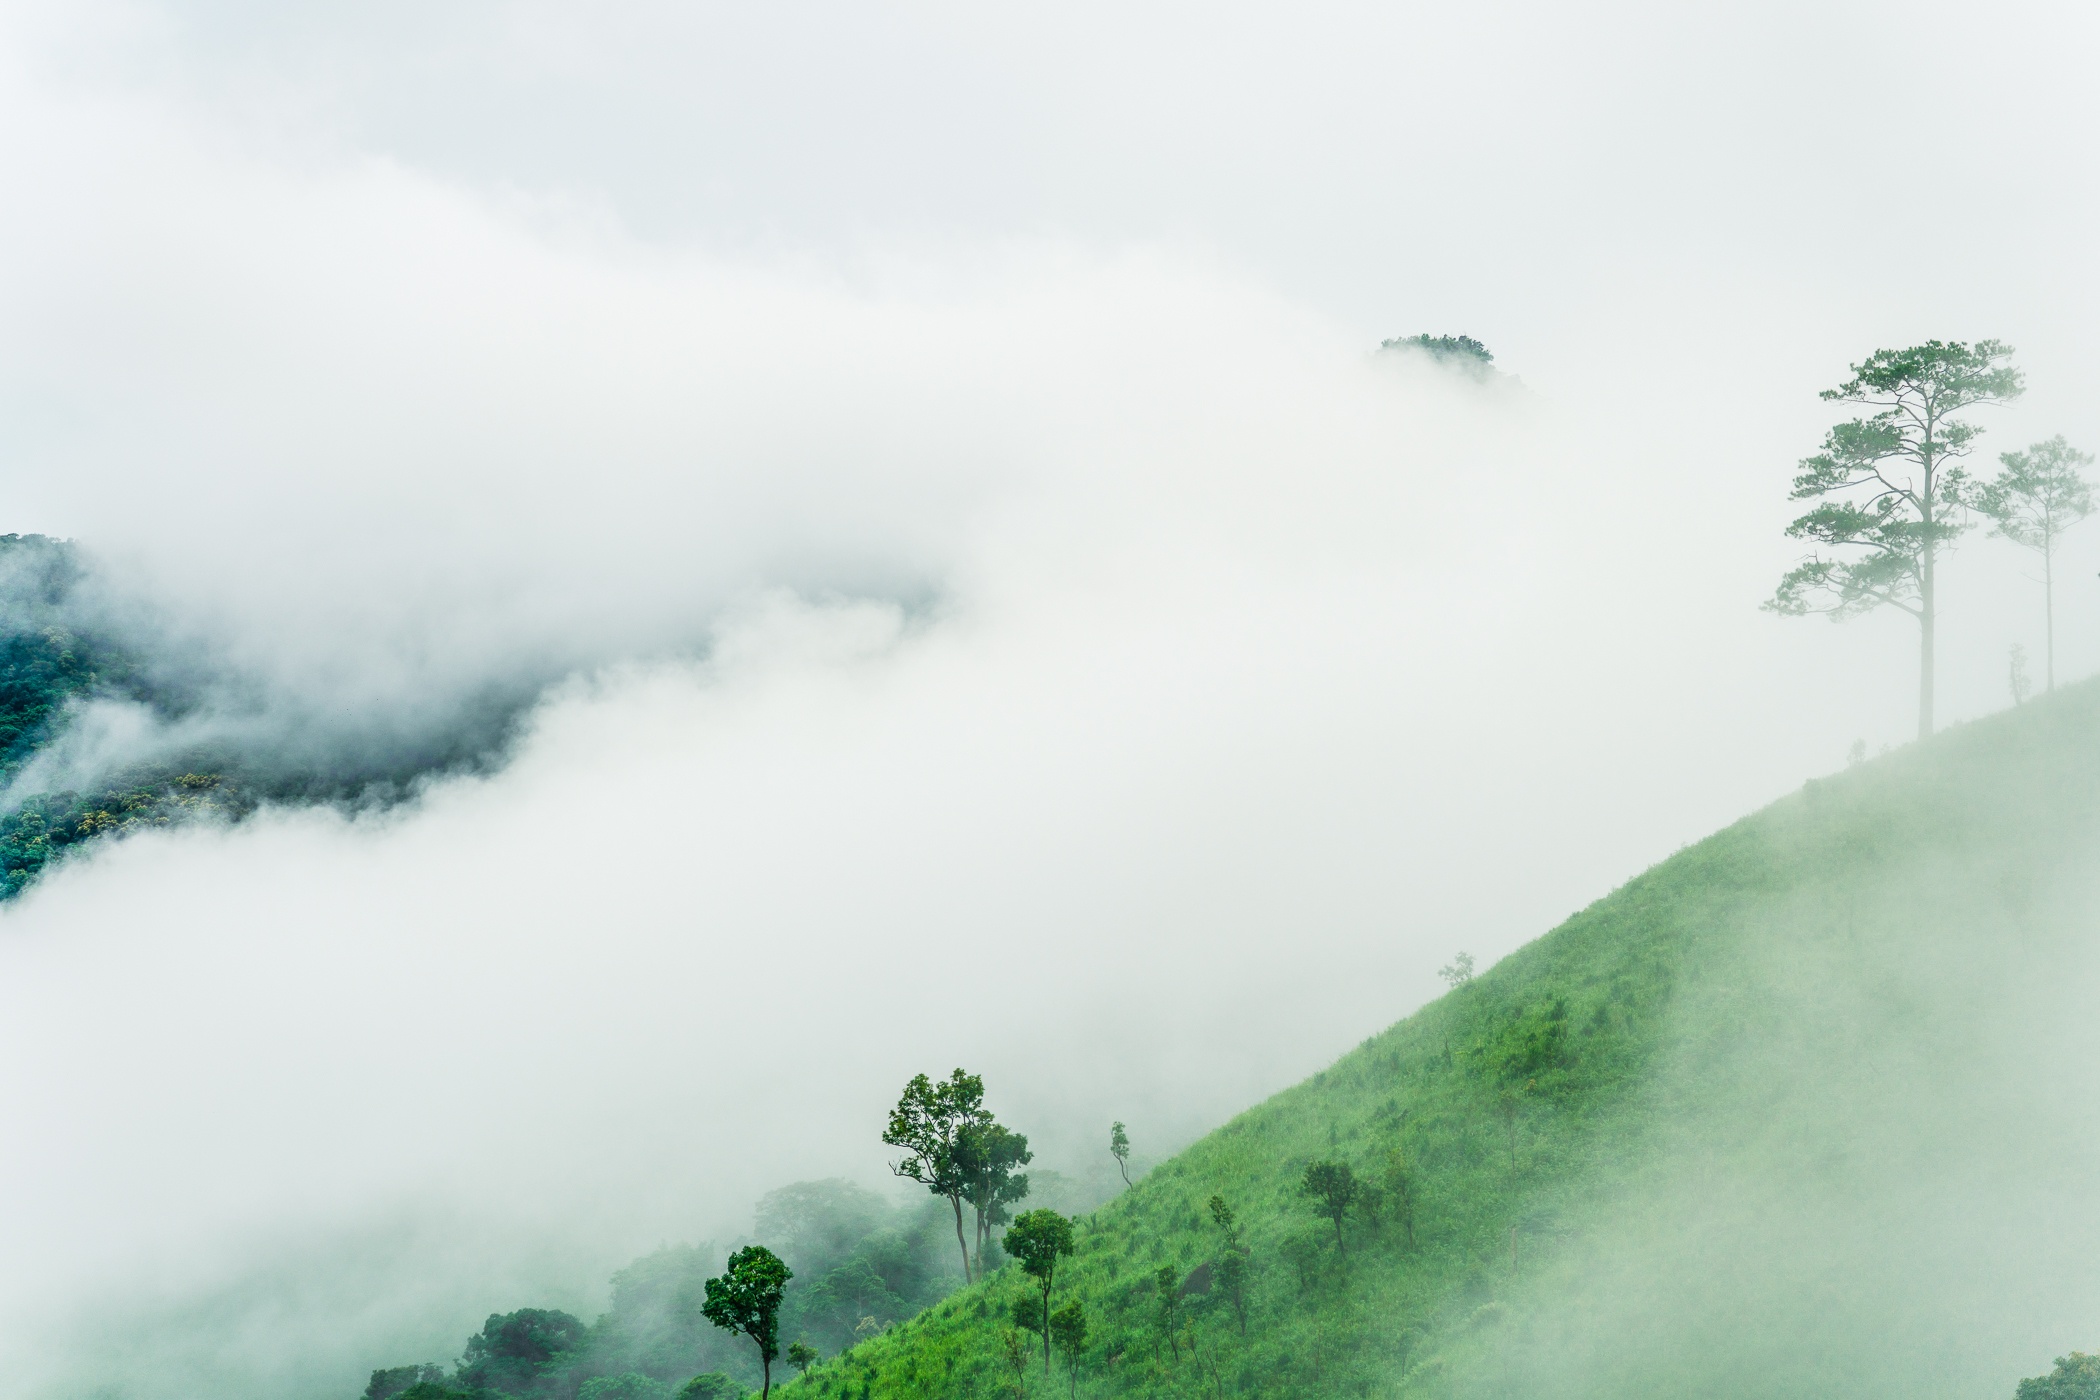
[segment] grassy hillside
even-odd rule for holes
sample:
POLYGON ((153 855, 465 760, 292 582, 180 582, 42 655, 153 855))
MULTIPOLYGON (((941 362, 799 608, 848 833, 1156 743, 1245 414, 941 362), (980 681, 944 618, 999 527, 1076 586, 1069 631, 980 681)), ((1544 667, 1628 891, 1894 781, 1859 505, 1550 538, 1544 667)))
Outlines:
MULTIPOLYGON (((758 1236, 794 1262, 780 1342, 808 1341, 829 1357, 781 1389, 794 1400, 907 1400, 1024 1395, 1358 1397, 1988 1397, 2100 1338, 2100 813, 2100 685, 2084 685, 1815 783, 1667 860, 1295 1088, 1249 1110, 1075 1222, 1075 1252, 1058 1271, 1053 1307, 1083 1306, 1086 1344, 1045 1370, 1038 1336, 1020 1328, 1033 1283, 1011 1262, 968 1289, 948 1276, 946 1207, 899 1213, 836 1182, 789 1187, 761 1205, 758 1236), (1365 1191, 1336 1227, 1301 1190, 1311 1167, 1347 1167, 1365 1191), (1245 1253, 1237 1291, 1213 1200, 1230 1209, 1245 1253)), ((630 1269, 598 1323, 530 1310, 492 1317, 458 1367, 404 1366, 375 1374, 368 1398, 642 1400, 733 1394, 758 1378, 751 1347, 702 1320, 697 1299, 719 1253, 673 1250, 630 1269)))
POLYGON ((1068 1391, 1098 1396, 2001 1394, 2070 1343, 2100 1339, 2093 1274, 2100 1147, 2076 1102, 2093 1102, 2094 859, 2100 839, 2100 691, 2087 685, 1822 781, 1681 852, 1307 1081, 1242 1114, 1079 1223, 1076 1253, 1057 1278, 1057 1305, 1081 1299, 1091 1326, 1078 1369, 1012 1368, 1010 1308, 1028 1284, 1014 1265, 817 1368, 785 1390, 790 1397, 944 1397, 1068 1391), (1386 1196, 1346 1218, 1343 1241, 1298 1191, 1308 1165, 1344 1162, 1386 1196), (1215 1282, 1224 1239, 1205 1208, 1215 1194, 1236 1213, 1251 1251, 1244 1325, 1215 1282), (1403 1179, 1414 1217, 1411 1245, 1398 1198, 1403 1179))

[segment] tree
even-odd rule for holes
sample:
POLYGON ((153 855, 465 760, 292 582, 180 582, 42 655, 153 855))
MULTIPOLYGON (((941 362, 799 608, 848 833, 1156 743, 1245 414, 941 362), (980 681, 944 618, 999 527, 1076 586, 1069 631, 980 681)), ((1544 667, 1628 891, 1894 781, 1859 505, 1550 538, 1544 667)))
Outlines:
POLYGON ((1472 337, 1464 335, 1433 335, 1422 333, 1414 336, 1389 339, 1381 342, 1380 350, 1385 353, 1414 352, 1425 354, 1439 364, 1452 365, 1484 375, 1494 356, 1483 343, 1472 337))
POLYGON ((1975 495, 1961 461, 1980 429, 1957 416, 1974 407, 2011 401, 2024 390, 2022 375, 2008 364, 2011 348, 1989 339, 1973 344, 1934 341, 1898 351, 1879 350, 1852 368, 1852 379, 1820 395, 1826 401, 1853 403, 1876 411, 1829 429, 1821 452, 1802 461, 1789 499, 1820 502, 1788 527, 1786 534, 1840 554, 1813 553, 1785 575, 1765 609, 1784 615, 1826 615, 1839 622, 1888 605, 1913 616, 1920 628, 1919 735, 1926 738, 1933 730, 1937 555, 1965 528, 1959 513, 1975 495))
POLYGON ((743 1387, 731 1376, 717 1371, 692 1376, 677 1393, 677 1400, 736 1400, 744 1394, 743 1387))
POLYGON ((2053 554, 2058 537, 2094 510, 2093 489, 2081 470, 2092 465, 2095 457, 2074 448, 2060 435, 2019 452, 2002 453, 2000 474, 1977 493, 1977 506, 1993 523, 1993 533, 2042 556, 2045 605, 2045 690, 2053 691, 2053 554))
POLYGON ((1242 1240, 1235 1215, 1221 1195, 1214 1195, 1209 1199, 1208 1207, 1211 1217, 1224 1236, 1223 1246, 1217 1262, 1216 1274, 1220 1291, 1232 1305, 1242 1335, 1246 1336, 1245 1289, 1249 1250, 1242 1240))
POLYGON ((469 1338, 454 1377, 461 1388, 516 1392, 528 1391, 560 1354, 579 1349, 588 1341, 589 1329, 579 1318, 559 1310, 529 1308, 489 1316, 481 1332, 469 1338))
POLYGON ((1180 1291, 1178 1271, 1170 1264, 1158 1267, 1155 1275, 1156 1301, 1156 1319, 1161 1337, 1168 1343, 1171 1355, 1178 1364, 1178 1334, 1180 1291))
POLYGON ((816 1348, 803 1341, 797 1341, 788 1348, 787 1355, 789 1362, 797 1371, 799 1375, 805 1375, 819 1361, 820 1355, 816 1348))
POLYGON ((1351 1168, 1345 1163, 1319 1162, 1308 1165, 1300 1185, 1300 1194, 1311 1199, 1317 1213, 1334 1221, 1339 1252, 1346 1258, 1346 1245, 1343 1230, 1344 1219, 1359 1197, 1361 1188, 1351 1168))
POLYGON ((368 1386, 360 1400, 392 1400, 420 1383, 443 1385, 444 1370, 433 1362, 396 1367, 376 1369, 372 1372, 368 1386))
POLYGON ((730 1255, 724 1275, 706 1280, 703 1315, 720 1329, 748 1337, 758 1347, 762 1368, 762 1397, 770 1394, 770 1364, 778 1355, 778 1316, 786 1283, 794 1276, 786 1264, 765 1247, 752 1244, 730 1255))
POLYGON ((1132 1185, 1128 1172, 1127 1165, 1130 1154, 1130 1144, 1123 1122, 1117 1121, 1112 1124, 1110 1143, 1111 1154, 1117 1161, 1127 1189, 1132 1185))
POLYGON ((1468 952, 1460 951, 1451 964, 1439 969, 1438 975, 1454 990, 1469 984, 1473 978, 1475 965, 1473 957, 1468 952))
POLYGON ((2047 1376, 2023 1379, 2018 1383, 2015 1400, 2100 1400, 2100 1355, 2072 1352, 2069 1356, 2056 1359, 2052 1372, 2047 1376))
POLYGON ((906 1150, 906 1157, 890 1165, 894 1174, 926 1186, 930 1193, 946 1198, 952 1206, 965 1283, 974 1282, 969 1245, 963 1230, 962 1205, 969 1184, 961 1149, 964 1135, 993 1121, 982 1105, 983 1085, 981 1077, 957 1068, 948 1080, 937 1084, 922 1073, 912 1078, 892 1114, 882 1142, 906 1150))
POLYGON ((2011 694, 2016 707, 2022 704, 2032 691, 2024 646, 2015 642, 2010 646, 2008 654, 2008 681, 2011 694))
MULTIPOLYGON (((1037 1209, 1023 1213, 1014 1220, 1006 1234, 1004 1244, 1006 1252, 1020 1262, 1023 1271, 1038 1281, 1042 1296, 1041 1317, 1049 1317, 1051 1295, 1058 1258, 1071 1256, 1075 1250, 1071 1221, 1053 1210, 1037 1209)), ((1047 1327, 1044 1331, 1044 1365, 1046 1376, 1050 1368, 1050 1337, 1047 1327)))
POLYGON ((1025 1373, 1028 1360, 1028 1348, 1018 1332, 1010 1328, 1001 1334, 1001 1356, 1013 1374, 1016 1394, 1025 1394, 1025 1373))
POLYGON ((1049 1316, 1049 1334, 1056 1347, 1067 1359, 1071 1393, 1076 1396, 1076 1375, 1080 1356, 1085 1347, 1088 1327, 1083 1302, 1075 1299, 1049 1316))
POLYGON ((982 1255, 992 1227, 1007 1220, 1006 1206, 1026 1198, 1029 1190, 1029 1178, 1016 1170, 1033 1160, 1025 1135, 1014 1133, 987 1118, 984 1122, 965 1127, 958 1135, 956 1150, 959 1169, 964 1182, 964 1196, 973 1208, 975 1219, 975 1265, 980 1276, 983 1269, 982 1255))
POLYGON ((1415 1247, 1414 1220, 1414 1183, 1402 1151, 1396 1147, 1388 1152, 1385 1166, 1383 1188, 1386 1199, 1392 1202, 1394 1213, 1403 1226, 1407 1248, 1411 1250, 1415 1247))

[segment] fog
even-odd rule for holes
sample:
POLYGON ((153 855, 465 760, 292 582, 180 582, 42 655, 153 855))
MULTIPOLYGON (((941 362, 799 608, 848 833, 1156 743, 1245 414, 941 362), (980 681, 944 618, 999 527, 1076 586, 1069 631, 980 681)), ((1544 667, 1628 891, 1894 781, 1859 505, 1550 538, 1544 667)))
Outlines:
MULTIPOLYGON (((1999 335, 2019 348, 2029 395, 1983 418, 1985 455, 2059 432, 2094 445, 2090 16, 2035 5, 1978 22, 1953 9, 1620 6, 984 13, 941 6, 612 7, 584 21, 548 6, 361 7, 355 20, 278 7, 22 4, 0 19, 0 171, 12 196, 0 233, 0 529, 75 537, 95 557, 103 604, 207 669, 211 703, 178 734, 135 712, 85 717, 71 772, 212 734, 285 759, 502 746, 502 763, 440 778, 387 809, 296 810, 103 845, 0 913, 0 1112, 7 1124, 0 1358, 52 1394, 349 1396, 376 1364, 449 1355, 486 1312, 535 1302, 589 1310, 608 1270, 662 1239, 728 1238, 763 1190, 801 1176, 883 1180, 882 1115, 909 1074, 967 1064, 1058 1170, 1084 1171, 1114 1117, 1161 1154, 1421 1004, 1453 951, 1499 956, 1677 846, 1911 728, 1915 637, 1900 616, 1835 627, 1756 611, 1789 562, 1787 479, 1835 416, 1814 397, 1876 345, 1999 335), (1375 346, 1415 331, 1477 335, 1505 373, 1484 383, 1375 346)), ((1940 712, 1956 721, 2002 707, 2009 644, 2040 658, 2040 600, 2024 557, 1978 532, 1945 569, 1940 712)), ((2058 602, 2060 676, 2100 666, 2100 529, 2071 535, 2058 602)))

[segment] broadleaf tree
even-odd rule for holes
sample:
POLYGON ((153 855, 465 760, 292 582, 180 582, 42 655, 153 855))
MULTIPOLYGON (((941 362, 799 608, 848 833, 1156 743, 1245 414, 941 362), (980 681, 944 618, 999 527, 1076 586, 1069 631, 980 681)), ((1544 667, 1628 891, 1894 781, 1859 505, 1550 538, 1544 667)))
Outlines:
POLYGON ((1088 1335, 1088 1324, 1082 1300, 1075 1299, 1053 1313, 1048 1320, 1049 1333, 1058 1350, 1066 1356, 1068 1367, 1068 1380, 1071 1393, 1076 1398, 1076 1381, 1080 1358, 1085 1349, 1088 1335))
MULTIPOLYGON (((1058 1258, 1074 1254, 1074 1234, 1070 1220, 1052 1209, 1035 1209, 1023 1213, 1014 1220, 1006 1233, 1004 1247, 1007 1253, 1019 1262, 1024 1272, 1037 1281, 1041 1294, 1040 1309, 1034 1314, 1046 1321, 1052 1316, 1051 1299, 1058 1258)), ((1051 1352, 1050 1328, 1044 1327, 1044 1367, 1046 1375, 1050 1372, 1051 1352)))
POLYGON ((1128 1170, 1128 1162, 1130 1155, 1130 1143, 1123 1122, 1117 1121, 1112 1124, 1110 1143, 1111 1154, 1117 1161, 1127 1189, 1132 1185, 1128 1170))
POLYGON ((1318 1162, 1308 1165, 1300 1184, 1300 1194, 1312 1200, 1316 1212, 1333 1221, 1340 1253, 1346 1260, 1346 1243, 1343 1226, 1348 1213, 1357 1203, 1361 1193, 1361 1186, 1351 1167, 1344 1163, 1318 1162))
POLYGON ((764 1246, 754 1245, 739 1249, 729 1257, 724 1275, 706 1280, 702 1315, 721 1329, 748 1337, 758 1347, 762 1368, 762 1398, 770 1394, 770 1364, 778 1355, 778 1322, 785 1286, 793 1276, 788 1266, 764 1246))
POLYGON ((975 1267, 981 1276, 983 1269, 983 1253, 993 1227, 1008 1220, 1007 1207, 1027 1197, 1030 1179, 1017 1169, 1034 1160, 1026 1137, 988 1120, 968 1126, 958 1136, 956 1150, 964 1183, 964 1196, 974 1211, 975 1267))
POLYGON ((1966 527, 1964 510, 1974 503, 1975 487, 1961 463, 1981 429, 1960 415, 1979 406, 2010 402, 2025 389, 2021 374, 2008 363, 2012 350, 1996 340, 1969 343, 1932 341, 1902 350, 1878 350, 1852 368, 1852 377, 1820 398, 1873 410, 1829 429, 1820 452, 1801 461, 1790 499, 1817 503, 1787 527, 1787 535, 1818 547, 1784 576, 1765 608, 1784 615, 1823 615, 1842 621, 1887 606, 1909 614, 1919 625, 1919 735, 1928 736, 1934 728, 1934 685, 1939 555, 1966 527))
POLYGON ((2094 457, 2071 446, 2061 434, 2021 451, 2001 453, 2001 473, 1977 493, 1977 506, 1993 523, 1993 533, 2041 555, 2045 606, 2045 691, 2054 688, 2053 566, 2056 542, 2067 529, 2093 512, 2092 486, 2083 471, 2094 463, 2094 457))
POLYGON ((894 1174, 918 1182, 951 1204, 965 1283, 974 1281, 969 1243, 964 1232, 962 1209, 969 1185, 962 1143, 967 1134, 993 1122, 983 1106, 983 1079, 957 1067, 946 1081, 935 1082, 923 1073, 912 1078, 891 1115, 883 1143, 904 1149, 906 1156, 890 1165, 894 1174))

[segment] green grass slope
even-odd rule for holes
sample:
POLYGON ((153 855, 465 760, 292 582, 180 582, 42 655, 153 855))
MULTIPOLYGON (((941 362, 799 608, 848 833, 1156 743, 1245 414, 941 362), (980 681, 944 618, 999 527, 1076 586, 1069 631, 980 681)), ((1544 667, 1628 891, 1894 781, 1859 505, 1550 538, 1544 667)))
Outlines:
POLYGON ((1037 1339, 1024 1369, 1011 1366, 1009 1309, 1029 1284, 1013 1264, 787 1386, 790 1397, 1126 1396, 2005 1395, 2053 1354, 2100 1340, 2100 1143, 2093 1132, 2100 935, 2100 690, 2088 684, 1819 782, 1677 854, 1312 1078, 1237 1117, 1077 1224, 1077 1250, 1058 1275, 1055 1302, 1083 1301, 1091 1328, 1078 1367, 1044 1371, 1037 1339), (1347 1254, 1297 1189, 1308 1165, 1323 1160, 1390 1187, 1403 1172, 1414 1209, 1411 1244, 1394 1194, 1346 1223, 1347 1254), (1216 1194, 1238 1215, 1250 1250, 1244 1324, 1203 1269, 1224 1247, 1205 1205, 1216 1194))

